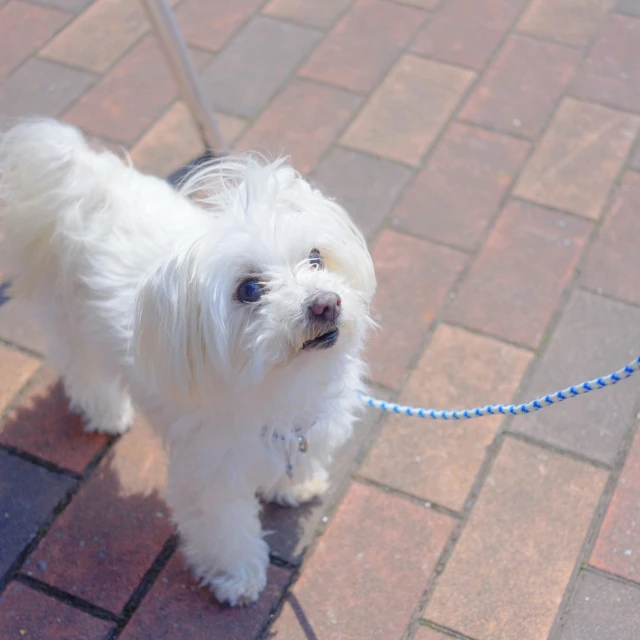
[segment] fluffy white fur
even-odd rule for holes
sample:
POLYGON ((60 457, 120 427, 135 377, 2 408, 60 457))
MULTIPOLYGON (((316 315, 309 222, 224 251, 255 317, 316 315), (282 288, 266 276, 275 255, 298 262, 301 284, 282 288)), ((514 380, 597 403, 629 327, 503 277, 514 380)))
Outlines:
POLYGON ((256 600, 265 585, 269 551, 261 531, 257 495, 291 506, 322 493, 327 487, 327 466, 334 450, 349 438, 356 414, 363 369, 359 354, 370 322, 369 305, 376 284, 365 241, 342 208, 326 198, 281 161, 265 164, 251 158, 228 159, 199 168, 177 191, 160 179, 139 173, 109 152, 92 150, 76 129, 48 119, 23 123, 5 133, 0 142, 0 211, 6 238, 1 249, 5 269, 12 277, 14 295, 27 299, 48 339, 49 358, 62 375, 72 406, 86 416, 87 430, 123 434, 132 422, 134 405, 146 414, 168 446, 170 462, 167 498, 181 535, 184 553, 195 573, 220 599, 234 605, 256 600), (301 349, 304 343, 322 332, 310 319, 309 306, 323 292, 335 292, 342 298, 338 342, 329 349, 301 349), (235 297, 238 284, 247 276, 258 276, 266 288, 259 303, 243 304, 235 297), (294 428, 306 430, 309 452, 297 454, 294 428), (308 257, 315 247, 327 262, 324 269, 313 268, 308 257), (285 474, 288 450, 292 450, 293 478, 285 474))

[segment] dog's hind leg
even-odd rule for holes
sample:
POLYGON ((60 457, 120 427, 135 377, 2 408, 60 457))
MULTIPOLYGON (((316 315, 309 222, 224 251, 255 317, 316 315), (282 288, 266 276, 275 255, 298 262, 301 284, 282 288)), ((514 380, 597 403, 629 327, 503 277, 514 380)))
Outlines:
POLYGON ((81 332, 74 333, 67 317, 57 322, 50 315, 43 327, 48 343, 48 360, 59 372, 63 380, 66 393, 69 398, 71 409, 83 415, 85 419, 85 432, 99 432, 116 435, 126 432, 134 419, 134 411, 129 394, 118 376, 110 375, 105 369, 102 359, 82 337, 81 332))
POLYGON ((65 390, 70 400, 70 407, 85 417, 85 432, 97 432, 118 435, 126 432, 133 421, 134 411, 130 398, 126 390, 118 379, 110 379, 94 371, 87 375, 84 362, 74 361, 71 366, 63 375, 65 390))

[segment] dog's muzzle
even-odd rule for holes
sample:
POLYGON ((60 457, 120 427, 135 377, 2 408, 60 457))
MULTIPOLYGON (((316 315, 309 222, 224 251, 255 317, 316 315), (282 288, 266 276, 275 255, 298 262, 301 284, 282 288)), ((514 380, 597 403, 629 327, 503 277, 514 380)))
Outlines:
POLYGON ((309 304, 308 312, 312 333, 316 333, 316 337, 306 341, 303 345, 303 349, 325 349, 330 348, 336 344, 339 336, 338 320, 341 313, 341 306, 342 302, 340 296, 334 292, 322 292, 309 304))

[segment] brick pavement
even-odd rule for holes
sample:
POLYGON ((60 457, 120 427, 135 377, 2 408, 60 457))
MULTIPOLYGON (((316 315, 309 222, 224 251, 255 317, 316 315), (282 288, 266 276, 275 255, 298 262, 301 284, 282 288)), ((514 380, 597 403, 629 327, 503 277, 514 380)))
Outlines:
MULTIPOLYGON (((633 0, 175 0, 175 10, 227 139, 238 148, 289 154, 297 167, 347 206, 370 241, 379 280, 376 312, 382 328, 369 347, 373 391, 384 397, 445 407, 527 398, 608 371, 637 355, 640 345, 639 217, 640 203, 640 4, 633 0)), ((42 363, 45 345, 0 281, 0 640, 235 639, 633 640, 640 626, 640 379, 535 415, 508 419, 492 417, 464 424, 428 424, 368 413, 354 439, 334 462, 334 485, 325 499, 292 511, 269 505, 262 515, 273 553, 268 587, 256 605, 239 611, 220 606, 185 570, 163 499, 165 456, 142 419, 120 440, 83 433, 80 418, 71 413, 55 373, 42 363)), ((0 117, 35 113, 64 118, 116 152, 125 149, 142 170, 165 176, 201 152, 201 144, 137 3, 132 0, 0 0, 0 117)))

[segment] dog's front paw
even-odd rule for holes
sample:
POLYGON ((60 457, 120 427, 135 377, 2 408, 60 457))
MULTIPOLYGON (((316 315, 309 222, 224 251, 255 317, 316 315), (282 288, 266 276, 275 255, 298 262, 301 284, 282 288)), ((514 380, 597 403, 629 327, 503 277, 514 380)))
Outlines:
POLYGON ((302 504, 322 495, 328 490, 329 486, 328 472, 323 469, 315 472, 313 476, 304 482, 294 484, 287 478, 283 478, 266 497, 268 501, 273 502, 286 507, 297 507, 302 504))
POLYGON ((244 567, 240 567, 238 571, 226 572, 220 574, 211 580, 210 586, 211 590, 217 599, 222 603, 227 602, 232 606, 242 606, 250 604, 256 601, 266 586, 266 567, 257 571, 253 571, 248 575, 244 572, 244 567))
POLYGON ((203 577, 203 583, 208 584, 215 597, 222 603, 226 602, 233 606, 241 606, 250 604, 258 599, 267 582, 266 572, 268 564, 268 546, 261 540, 260 553, 231 569, 215 571, 210 577, 203 577))
POLYGON ((236 565, 224 568, 204 567, 193 562, 190 563, 196 577, 200 579, 202 586, 208 586, 219 602, 229 604, 233 606, 243 606, 256 601, 265 587, 267 579, 266 574, 269 561, 269 547, 262 538, 254 539, 252 553, 248 554, 236 565))

